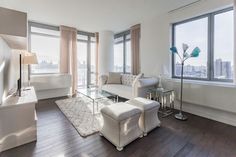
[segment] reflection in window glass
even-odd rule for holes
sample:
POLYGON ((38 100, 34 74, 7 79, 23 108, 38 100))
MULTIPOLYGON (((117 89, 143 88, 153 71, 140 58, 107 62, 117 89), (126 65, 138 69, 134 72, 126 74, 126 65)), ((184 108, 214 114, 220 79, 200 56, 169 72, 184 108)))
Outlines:
POLYGON ((59 71, 59 60, 60 56, 59 52, 60 52, 59 48, 60 48, 59 44, 60 44, 59 38, 55 37, 45 36, 41 35, 31 34, 31 51, 37 54, 38 64, 36 65, 31 65, 31 73, 33 74, 52 73, 58 73, 59 71))
POLYGON ((215 21, 214 26, 214 77, 217 79, 233 79, 233 55, 234 43, 233 45, 234 39, 234 30, 233 25, 234 27, 233 20, 233 11, 227 11, 229 12, 222 13, 215 15, 214 20, 215 21))
POLYGON ((125 72, 127 73, 131 73, 131 41, 129 40, 125 42, 126 44, 126 54, 125 52, 126 58, 125 56, 126 63, 125 72))
MULTIPOLYGON (((206 17, 200 19, 176 25, 175 28, 175 45, 177 48, 181 56, 183 55, 182 52, 182 44, 184 43, 189 45, 188 53, 191 53, 192 51, 195 47, 199 47, 201 51, 200 56, 196 58, 192 58, 188 60, 185 62, 184 71, 184 76, 186 77, 199 78, 207 78, 207 72, 208 42, 208 18, 206 17)), ((180 76, 181 74, 181 62, 179 58, 180 57, 175 56, 175 76, 180 76)))
POLYGON ((87 43, 85 42, 77 42, 77 59, 78 73, 77 71, 78 75, 78 86, 81 86, 86 87, 87 83, 87 69, 88 71, 87 66, 87 43))
POLYGON ((123 72, 124 58, 123 47, 123 43, 118 43, 120 44, 115 44, 114 47, 114 71, 117 72, 123 72))
POLYGON ((94 84, 92 85, 96 84, 96 44, 95 43, 91 43, 91 53, 90 58, 91 56, 90 60, 91 64, 91 84, 94 84))

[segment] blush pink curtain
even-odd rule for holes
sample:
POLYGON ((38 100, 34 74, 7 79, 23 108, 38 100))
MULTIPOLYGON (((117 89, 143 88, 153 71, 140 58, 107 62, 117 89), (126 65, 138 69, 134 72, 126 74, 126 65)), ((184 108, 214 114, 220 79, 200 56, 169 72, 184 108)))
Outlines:
POLYGON ((77 86, 77 30, 74 28, 69 27, 65 26, 60 26, 60 32, 61 36, 60 45, 60 73, 64 73, 71 74, 72 78, 72 86, 71 93, 72 95, 76 94, 77 86))
POLYGON ((134 26, 132 26, 130 32, 131 30, 131 59, 132 57, 131 62, 131 71, 133 75, 136 75, 140 73, 140 24, 134 26))

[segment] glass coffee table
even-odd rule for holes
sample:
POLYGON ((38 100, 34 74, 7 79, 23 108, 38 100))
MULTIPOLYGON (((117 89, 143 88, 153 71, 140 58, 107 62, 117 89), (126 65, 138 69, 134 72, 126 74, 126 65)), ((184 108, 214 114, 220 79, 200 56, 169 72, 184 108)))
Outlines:
POLYGON ((87 97, 92 100, 93 104, 93 116, 95 113, 95 103, 97 106, 97 112, 98 110, 98 101, 106 98, 113 98, 114 102, 118 102, 119 100, 117 99, 119 99, 118 95, 117 95, 110 93, 107 92, 98 88, 81 88, 83 89, 79 89, 78 92, 78 93, 83 95, 87 97))

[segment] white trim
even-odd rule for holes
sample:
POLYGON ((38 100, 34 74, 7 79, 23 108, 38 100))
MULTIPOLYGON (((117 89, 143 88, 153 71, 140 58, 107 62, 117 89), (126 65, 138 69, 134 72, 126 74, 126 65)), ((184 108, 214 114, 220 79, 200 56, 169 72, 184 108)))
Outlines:
MULTIPOLYGON (((233 83, 223 82, 207 81, 201 80, 189 80, 185 79, 187 80, 184 79, 184 84, 196 84, 210 86, 224 87, 227 88, 236 88, 236 84, 233 83)), ((177 82, 177 83, 180 82, 180 79, 172 78, 166 78, 166 81, 177 82)))
MULTIPOLYGON (((229 112, 221 110, 215 109, 208 107, 203 106, 189 103, 184 102, 183 105, 183 111, 185 111, 192 114, 202 117, 203 117, 220 122, 234 126, 236 126, 236 114, 234 113, 229 112)), ((177 101, 175 101, 175 109, 179 109, 179 102, 177 101)))

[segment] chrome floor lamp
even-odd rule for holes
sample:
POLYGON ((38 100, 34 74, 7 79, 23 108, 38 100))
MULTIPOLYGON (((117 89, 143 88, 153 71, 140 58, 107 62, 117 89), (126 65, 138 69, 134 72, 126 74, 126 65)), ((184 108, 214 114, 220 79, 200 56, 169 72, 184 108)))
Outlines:
POLYGON ((200 52, 200 49, 198 47, 194 48, 191 54, 188 54, 187 51, 189 47, 187 44, 184 44, 182 45, 183 49, 183 55, 181 56, 178 52, 178 51, 176 47, 171 47, 170 49, 173 55, 176 54, 177 54, 181 61, 181 83, 180 100, 180 108, 179 113, 175 114, 175 118, 179 120, 187 120, 188 118, 187 116, 182 113, 183 97, 183 78, 184 62, 188 59, 194 57, 198 57, 200 52))

